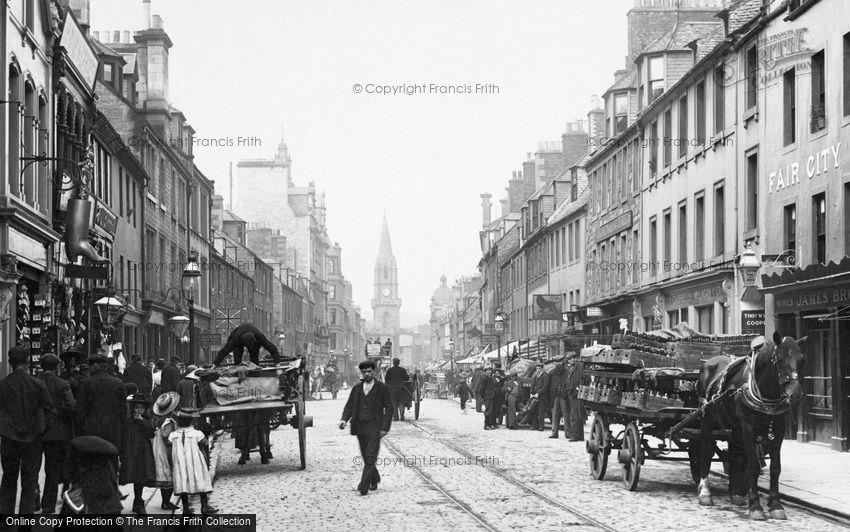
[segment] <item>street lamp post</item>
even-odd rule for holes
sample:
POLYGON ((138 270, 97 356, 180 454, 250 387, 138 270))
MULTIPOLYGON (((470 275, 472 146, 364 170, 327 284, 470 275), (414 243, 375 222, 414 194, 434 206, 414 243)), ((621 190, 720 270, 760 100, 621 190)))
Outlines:
POLYGON ((450 369, 453 373, 454 367, 454 344, 453 340, 449 340, 450 360, 450 369))
POLYGON ((498 342, 497 355, 501 363, 501 337, 505 327, 508 317, 504 312, 499 311, 494 318, 497 335, 498 342))
POLYGON ((184 295, 189 307, 189 321, 188 325, 189 329, 189 364, 194 364, 195 360, 195 337, 194 314, 194 304, 195 294, 199 292, 201 272, 198 263, 197 251, 193 250, 189 254, 186 266, 183 271, 182 276, 182 287, 184 295))

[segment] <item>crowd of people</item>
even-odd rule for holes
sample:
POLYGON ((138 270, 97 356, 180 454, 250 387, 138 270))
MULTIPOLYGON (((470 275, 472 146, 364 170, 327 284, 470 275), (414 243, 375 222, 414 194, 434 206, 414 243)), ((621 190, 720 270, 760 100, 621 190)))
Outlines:
POLYGON ((526 429, 545 431, 545 421, 547 417, 551 420, 551 438, 558 438, 562 427, 566 438, 570 441, 584 441, 584 416, 578 396, 578 388, 581 383, 581 366, 577 352, 570 352, 553 359, 554 365, 547 372, 543 361, 536 361, 533 371, 520 373, 515 368, 505 374, 499 361, 487 366, 446 376, 447 383, 459 398, 461 411, 466 414, 470 399, 474 400, 476 412, 484 414, 484 430, 495 430, 504 424, 509 430, 526 429))
POLYGON ((133 356, 123 373, 114 359, 103 354, 86 357, 82 352, 71 350, 59 357, 50 354, 40 357, 38 376, 30 375, 30 351, 18 346, 9 351, 10 374, 0 381, 0 461, 3 473, 0 483, 0 514, 15 514, 19 477, 21 490, 18 510, 19 514, 55 513, 59 499, 62 514, 79 513, 117 514, 122 512, 122 500, 133 494, 132 512, 145 515, 144 487, 160 488, 162 509, 174 511, 180 507, 172 499, 177 495, 185 513, 192 513, 189 495, 199 495, 202 514, 218 512, 208 503, 212 485, 209 469, 209 446, 211 427, 199 418, 205 386, 213 379, 212 367, 185 366, 177 356, 145 365, 139 356, 133 356), (43 487, 38 485, 42 462, 44 469, 43 487), (125 495, 119 486, 130 486, 125 495))

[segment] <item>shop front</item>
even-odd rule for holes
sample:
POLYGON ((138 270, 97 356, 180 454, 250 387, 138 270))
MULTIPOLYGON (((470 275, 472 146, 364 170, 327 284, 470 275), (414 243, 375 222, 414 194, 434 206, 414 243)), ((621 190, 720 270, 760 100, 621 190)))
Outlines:
POLYGON ((730 276, 716 276, 660 287, 637 298, 635 315, 639 317, 640 330, 649 331, 673 327, 684 322, 694 329, 705 334, 730 334, 733 329, 733 312, 735 308, 734 278, 730 276))
POLYGON ((815 441, 830 444, 835 450, 848 451, 850 434, 850 357, 847 352, 850 348, 850 258, 845 258, 840 264, 818 265, 770 276, 763 276, 764 289, 773 312, 767 321, 769 335, 775 330, 781 335, 807 339, 801 346, 806 358, 803 373, 806 395, 804 402, 799 410, 795 437, 802 442, 815 441))

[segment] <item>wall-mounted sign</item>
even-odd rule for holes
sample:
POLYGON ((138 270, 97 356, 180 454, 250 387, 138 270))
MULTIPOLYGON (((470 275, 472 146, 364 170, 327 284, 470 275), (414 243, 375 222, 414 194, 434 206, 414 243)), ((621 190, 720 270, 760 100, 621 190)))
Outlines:
POLYGON ((585 309, 585 313, 588 318, 599 318, 604 317, 605 313, 600 307, 588 307, 585 309))
POLYGON ((39 266, 46 269, 47 261, 47 250, 44 244, 24 234, 13 228, 9 228, 8 233, 8 246, 10 252, 39 266))
POLYGON ((632 211, 627 211, 627 212, 604 224, 598 229, 596 237, 597 242, 604 240, 632 227, 633 221, 633 216, 632 211))
POLYGON ((669 310, 690 306, 702 306, 715 302, 713 301, 725 302, 727 298, 726 293, 721 282, 717 282, 709 285, 705 285, 694 287, 684 287, 668 291, 665 298, 665 307, 669 310))
POLYGON ((801 170, 808 179, 824 174, 828 174, 830 170, 839 171, 841 141, 822 150, 809 155, 802 169, 799 160, 791 163, 768 174, 768 190, 769 194, 800 184, 801 170))
POLYGON ((107 232, 110 236, 114 236, 117 228, 118 217, 108 209, 105 205, 98 203, 95 211, 94 218, 95 224, 107 232))
POLYGON ((85 266, 72 264, 65 265, 65 276, 69 278, 88 279, 93 279, 108 280, 110 271, 108 262, 101 264, 89 265, 85 266))
POLYGON ((562 297, 558 294, 551 295, 549 294, 533 294, 532 316, 531 320, 561 320, 562 316, 562 297))
POLYGON ((93 90, 99 64, 99 60, 97 55, 87 40, 78 26, 74 18, 69 11, 65 19, 60 44, 66 51, 69 59, 89 88, 93 90))
POLYGON ((765 310, 757 310, 755 311, 742 311, 741 332, 743 334, 754 334, 763 335, 765 330, 765 310))
POLYGON ((774 300, 775 310, 776 314, 808 310, 819 308, 827 308, 833 306, 843 306, 850 305, 850 284, 844 284, 833 287, 802 290, 782 295, 776 294, 774 300))

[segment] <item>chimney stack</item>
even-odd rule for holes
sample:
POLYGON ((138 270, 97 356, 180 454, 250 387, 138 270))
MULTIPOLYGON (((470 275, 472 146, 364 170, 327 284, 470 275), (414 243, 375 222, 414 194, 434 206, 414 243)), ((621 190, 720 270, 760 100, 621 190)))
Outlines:
POLYGON ((142 25, 141 29, 144 30, 151 28, 151 9, 150 0, 142 0, 142 25))
POLYGON ((510 213, 509 204, 509 199, 507 198, 503 198, 500 200, 501 214, 502 217, 506 216, 510 213))
POLYGON ((482 212, 483 217, 482 219, 484 229, 491 224, 491 201, 492 195, 488 193, 483 193, 485 194, 481 194, 482 204, 482 212))

